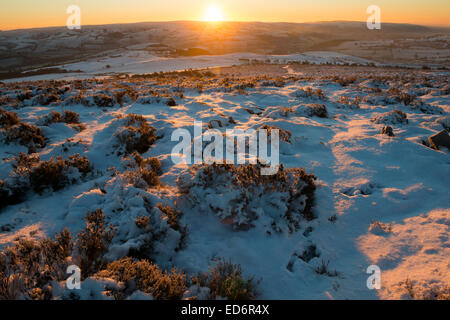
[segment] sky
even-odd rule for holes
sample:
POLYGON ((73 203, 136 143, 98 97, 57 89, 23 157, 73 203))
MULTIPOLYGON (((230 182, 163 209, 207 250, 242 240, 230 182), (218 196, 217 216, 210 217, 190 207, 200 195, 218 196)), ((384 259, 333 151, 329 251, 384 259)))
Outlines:
POLYGON ((78 5, 81 10, 81 25, 87 25, 140 22, 149 21, 206 20, 205 14, 212 5, 219 9, 224 20, 235 21, 294 22, 307 22, 345 20, 354 21, 366 21, 369 15, 365 12, 369 5, 378 5, 381 10, 381 22, 410 23, 414 24, 450 26, 450 0, 301 0, 0 0, 0 30, 4 30, 65 25, 68 17, 66 11, 69 5, 78 5))

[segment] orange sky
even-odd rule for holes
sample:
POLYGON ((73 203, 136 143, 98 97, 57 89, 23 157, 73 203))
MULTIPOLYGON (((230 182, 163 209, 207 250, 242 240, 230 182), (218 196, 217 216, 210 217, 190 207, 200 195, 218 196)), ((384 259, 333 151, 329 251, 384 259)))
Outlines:
POLYGON ((204 20, 204 14, 208 7, 213 4, 220 8, 225 20, 240 21, 277 21, 302 22, 340 20, 367 21, 366 7, 376 3, 381 9, 382 22, 397 22, 430 25, 441 25, 450 26, 450 0, 369 0, 275 0, 218 0, 214 1, 200 0, 95 0, 2 0, 0 6, 0 30, 6 30, 11 29, 65 25, 68 16, 66 12, 67 6, 74 4, 81 8, 82 25, 153 21, 196 20, 204 20))

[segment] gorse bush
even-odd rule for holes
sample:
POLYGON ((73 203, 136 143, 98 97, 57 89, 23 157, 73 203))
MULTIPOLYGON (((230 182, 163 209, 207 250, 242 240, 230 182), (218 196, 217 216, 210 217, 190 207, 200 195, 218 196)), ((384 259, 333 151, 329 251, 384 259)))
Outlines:
POLYGON ((210 289, 210 299, 225 298, 232 300, 254 300, 257 296, 256 288, 257 284, 253 278, 247 278, 243 277, 241 265, 235 265, 230 262, 220 260, 215 263, 215 265, 209 269, 209 273, 200 273, 196 276, 192 277, 192 282, 199 287, 206 287, 210 289))

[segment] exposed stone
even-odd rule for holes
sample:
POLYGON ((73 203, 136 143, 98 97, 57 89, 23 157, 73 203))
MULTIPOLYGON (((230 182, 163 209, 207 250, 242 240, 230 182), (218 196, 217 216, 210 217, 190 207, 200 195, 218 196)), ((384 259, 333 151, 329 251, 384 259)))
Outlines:
POLYGON ((393 129, 391 126, 384 126, 381 130, 381 132, 380 133, 384 135, 388 135, 388 136, 392 137, 394 136, 393 129))
POLYGON ((432 147, 438 150, 440 146, 446 147, 446 148, 450 149, 450 137, 447 131, 445 129, 441 131, 440 132, 433 135, 428 138, 429 142, 431 146, 432 147))

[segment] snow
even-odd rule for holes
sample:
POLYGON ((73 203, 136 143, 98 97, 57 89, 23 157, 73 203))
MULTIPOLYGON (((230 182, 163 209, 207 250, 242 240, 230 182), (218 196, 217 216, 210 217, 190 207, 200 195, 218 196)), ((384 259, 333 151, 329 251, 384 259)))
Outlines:
POLYGON ((414 217, 408 218, 393 225, 392 230, 385 235, 370 234, 360 237, 360 248, 370 259, 373 263, 379 265, 384 271, 382 275, 382 289, 380 293, 380 298, 407 299, 412 299, 405 286, 405 281, 409 280, 413 282, 413 290, 418 297, 429 294, 429 291, 437 291, 450 284, 450 267, 449 263, 450 251, 450 209, 435 209, 414 217))
MULTIPOLYGON (((38 124, 41 118, 53 110, 74 110, 87 128, 79 133, 62 123, 41 127, 49 142, 39 153, 42 161, 60 155, 67 156, 76 153, 87 156, 96 171, 92 179, 82 180, 58 192, 30 193, 25 202, 4 208, 0 215, 0 226, 10 226, 11 230, 0 232, 0 246, 11 244, 17 236, 38 238, 52 235, 66 226, 75 234, 83 227, 86 211, 102 208, 107 218, 119 231, 108 254, 110 260, 119 258, 148 240, 149 234, 138 229, 134 222, 137 217, 151 213, 153 218, 150 234, 158 237, 152 259, 165 270, 175 266, 190 275, 206 271, 214 259, 222 258, 241 265, 245 275, 260 279, 259 290, 262 299, 384 299, 407 298, 402 282, 412 278, 420 295, 450 284, 449 256, 450 194, 448 183, 450 172, 448 150, 434 151, 420 143, 423 138, 441 130, 448 122, 450 99, 447 93, 426 94, 419 97, 424 103, 441 109, 443 113, 423 113, 420 109, 394 102, 390 105, 363 99, 358 108, 349 108, 338 101, 341 95, 371 97, 364 70, 356 74, 357 84, 344 87, 330 80, 318 79, 329 71, 323 67, 317 77, 294 80, 281 87, 261 86, 245 89, 245 94, 224 91, 220 88, 206 88, 202 94, 192 89, 185 90, 183 99, 177 98, 177 106, 171 107, 151 99, 148 105, 142 100, 106 108, 62 103, 48 106, 24 105, 14 110, 23 121, 38 124), (314 213, 317 218, 311 221, 301 220, 299 231, 267 234, 262 224, 269 203, 279 207, 283 195, 273 194, 253 205, 262 222, 251 229, 238 231, 211 210, 211 206, 225 210, 238 199, 238 194, 228 192, 225 188, 193 189, 190 202, 180 193, 176 180, 183 175, 189 182, 191 168, 185 165, 174 165, 171 161, 171 150, 177 144, 169 139, 174 129, 183 128, 192 132, 194 120, 208 121, 219 120, 228 128, 234 128, 227 120, 231 115, 236 122, 236 129, 257 129, 264 125, 272 125, 291 132, 291 140, 280 142, 280 161, 287 168, 302 167, 318 177, 314 213), (123 122, 115 117, 131 113, 143 115, 162 137, 143 156, 156 157, 162 162, 162 186, 158 188, 139 188, 130 183, 123 174, 127 162, 117 155, 116 136, 123 122), (176 252, 181 235, 169 227, 161 212, 153 206, 158 203, 174 205, 183 212, 182 224, 189 228, 186 247, 176 252), (378 291, 366 288, 367 266, 377 264, 382 270, 382 289, 378 291), (313 103, 326 105, 328 118, 318 118, 309 109, 313 103), (325 99, 299 95, 307 87, 324 90, 325 99), (387 122, 393 126, 395 137, 378 134, 387 122), (299 257, 313 245, 317 252, 307 259, 299 257), (408 123, 390 112, 396 108, 407 115, 408 123), (329 275, 315 272, 322 264, 327 264, 329 275), (258 111, 251 115, 247 109, 258 111)), ((135 60, 116 58, 65 66, 85 71, 87 77, 102 72, 103 64, 111 64, 109 72, 148 73, 156 71, 233 65, 245 55, 164 59, 140 55, 135 60)), ((120 285, 111 280, 90 278, 83 282, 82 298, 111 299, 105 292, 120 285)), ((17 145, 1 143, 0 148, 0 178, 6 179, 11 169, 12 157, 24 148, 17 145)), ((140 92, 147 86, 165 88, 159 84, 122 80, 140 92)), ((342 55, 307 53, 319 59, 347 59, 342 55)), ((282 70, 286 78, 301 74, 290 67, 282 70)), ((379 85, 386 88, 402 86, 395 79, 379 85)), ((130 299, 153 299, 141 292, 134 292, 130 299)), ((437 76, 435 86, 443 86, 449 75, 437 76)), ((192 287, 185 296, 198 295, 198 288, 192 287)), ((68 293, 61 287, 56 297, 63 297, 68 293)), ((95 88, 102 91, 106 87, 100 82, 95 88)), ((301 59, 299 55, 282 59, 301 59)))
POLYGON ((54 67, 59 68, 66 69, 69 73, 57 74, 47 74, 3 80, 5 82, 50 80, 61 80, 88 79, 93 77, 100 78, 119 73, 131 74, 145 74, 157 72, 162 72, 179 71, 189 69, 200 69, 218 67, 224 67, 248 63, 249 60, 270 61, 283 63, 292 62, 306 62, 314 64, 324 64, 328 63, 339 64, 345 63, 366 65, 372 62, 368 60, 364 59, 336 53, 333 54, 320 52, 308 52, 303 54, 283 55, 265 55, 250 53, 237 53, 222 55, 207 55, 191 57, 183 57, 171 58, 152 55, 146 51, 135 51, 123 53, 113 54, 108 56, 81 62, 67 64, 54 67))

